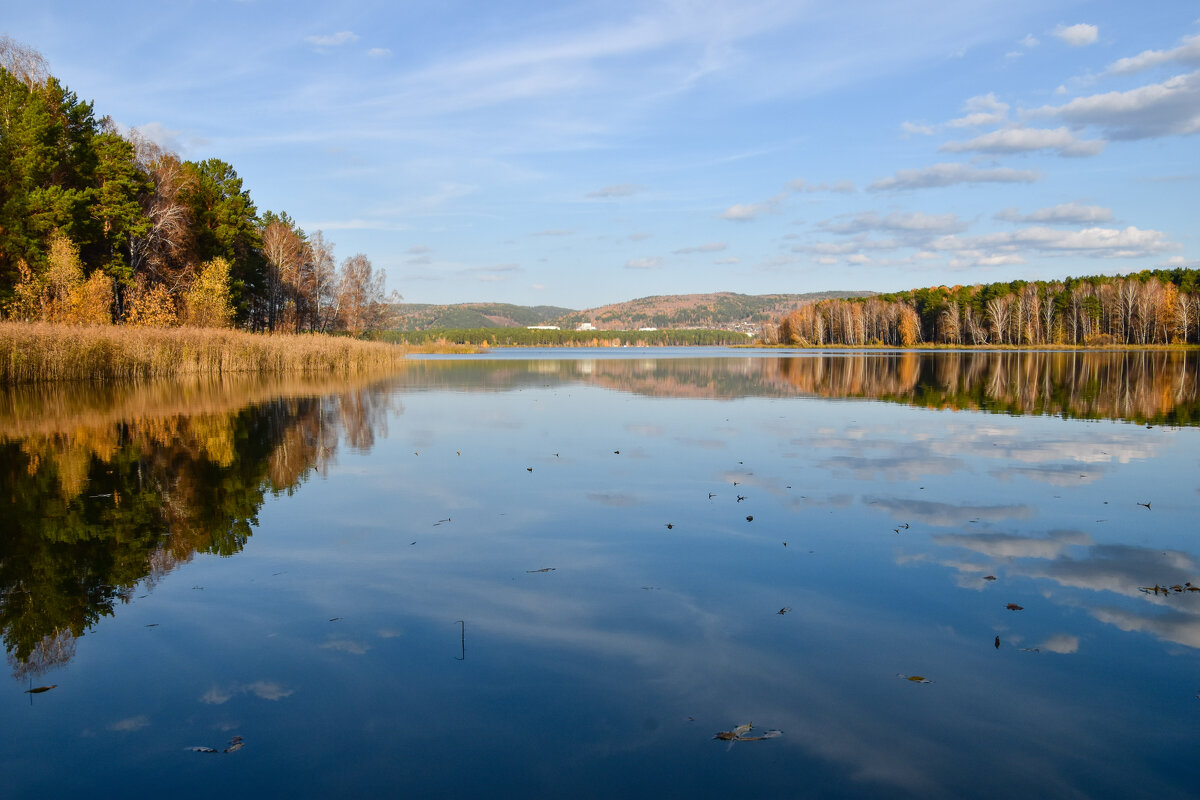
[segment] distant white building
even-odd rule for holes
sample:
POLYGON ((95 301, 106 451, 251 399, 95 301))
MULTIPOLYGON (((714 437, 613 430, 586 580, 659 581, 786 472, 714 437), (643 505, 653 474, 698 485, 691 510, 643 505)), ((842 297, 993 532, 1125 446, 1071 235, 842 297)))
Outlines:
POLYGON ((560 330, 560 327, 555 325, 535 325, 533 326, 527 326, 527 329, 534 330, 560 330))
POLYGON ((643 327, 638 329, 639 332, 653 332, 659 330, 655 327, 643 327))
POLYGON ((576 329, 576 331, 592 331, 596 330, 594 324, 590 322, 582 322, 576 329))

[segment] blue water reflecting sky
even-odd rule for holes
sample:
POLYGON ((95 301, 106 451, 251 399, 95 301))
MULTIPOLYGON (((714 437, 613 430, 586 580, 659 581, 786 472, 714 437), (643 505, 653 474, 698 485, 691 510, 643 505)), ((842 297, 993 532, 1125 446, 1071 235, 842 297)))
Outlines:
MULTIPOLYGON (((650 381, 566 379, 540 361, 510 360, 502 382, 492 361, 422 365, 373 395, 386 414, 369 446, 343 447, 324 473, 263 503, 251 541, 234 557, 197 554, 80 638, 73 661, 43 678, 58 688, 32 698, 14 681, 4 698, 0 761, 20 796, 123 793, 135 776, 180 796, 430 793, 435 796, 1082 796, 1185 796, 1198 777, 1192 750, 1200 706, 1200 593, 1144 594, 1145 586, 1200 583, 1195 521, 1199 500, 1197 429, 934 410, 869 400, 786 396, 706 396, 670 370, 650 381), (784 735, 761 742, 716 742, 712 734, 748 722, 784 735), (194 744, 223 748, 234 735, 245 737, 242 751, 212 755, 185 751, 194 744), (445 370, 476 371, 448 383, 445 370)), ((705 367, 719 372, 741 362, 724 358, 705 367)))

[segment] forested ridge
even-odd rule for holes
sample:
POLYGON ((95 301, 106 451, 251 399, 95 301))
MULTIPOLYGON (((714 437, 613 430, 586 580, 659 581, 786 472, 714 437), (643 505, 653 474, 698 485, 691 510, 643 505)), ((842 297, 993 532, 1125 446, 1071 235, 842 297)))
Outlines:
POLYGON ((837 344, 910 346, 921 343, 957 345, 1132 345, 1197 343, 1200 332, 1200 269, 1182 268, 1149 270, 1122 276, 1093 276, 1051 281, 1017 281, 949 287, 941 286, 861 298, 824 300, 800 305, 762 333, 768 342, 806 346, 837 344))
POLYGON ((319 230, 308 234, 286 212, 259 211, 233 166, 217 158, 190 162, 147 138, 136 129, 122 129, 108 117, 97 118, 93 103, 84 101, 52 75, 44 58, 31 48, 0 35, 0 311, 8 319, 155 326, 190 325, 288 331, 345 331, 355 334, 385 326, 392 299, 385 296, 386 275, 360 253, 336 264, 332 245, 319 230))

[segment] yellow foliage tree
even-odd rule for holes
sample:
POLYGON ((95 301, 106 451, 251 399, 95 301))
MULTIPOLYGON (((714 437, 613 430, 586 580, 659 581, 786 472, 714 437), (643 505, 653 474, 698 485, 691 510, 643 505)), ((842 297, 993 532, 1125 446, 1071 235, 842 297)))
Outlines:
POLYGON ((229 284, 230 264, 225 258, 217 257, 203 264, 195 279, 186 291, 184 298, 184 320, 186 324, 198 327, 228 327, 233 317, 233 309, 229 284))
POLYGON ((125 317, 127 324, 138 327, 171 327, 179 324, 174 300, 166 286, 159 284, 148 288, 144 281, 139 281, 127 296, 125 317))
POLYGON ((36 275, 23 260, 18 265, 20 280, 15 289, 15 296, 7 308, 10 318, 31 321, 37 320, 75 324, 109 324, 112 320, 113 291, 110 279, 99 270, 85 280, 77 246, 65 235, 58 231, 51 236, 46 269, 41 275, 36 275))
POLYGON ((25 260, 21 259, 17 263, 20 278, 14 289, 14 297, 5 308, 6 315, 9 319, 21 321, 35 321, 41 319, 42 309, 42 282, 32 272, 25 260))

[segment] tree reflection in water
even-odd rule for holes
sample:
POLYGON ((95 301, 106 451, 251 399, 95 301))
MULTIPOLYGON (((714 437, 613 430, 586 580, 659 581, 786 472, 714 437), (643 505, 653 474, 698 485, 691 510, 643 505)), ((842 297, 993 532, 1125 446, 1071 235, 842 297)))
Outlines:
POLYGON ((356 449, 370 449, 389 412, 389 395, 364 387, 330 396, 280 396, 286 387, 253 387, 236 382, 221 386, 142 387, 113 392, 111 386, 96 393, 90 405, 77 389, 11 391, 5 398, 5 415, 0 416, 0 471, 9 501, 0 513, 0 625, 9 663, 18 678, 40 674, 73 658, 76 639, 121 604, 129 603, 139 586, 144 591, 197 552, 228 556, 240 552, 251 535, 266 495, 293 491, 313 474, 323 472, 336 455, 340 439, 356 449), (146 411, 124 418, 113 405, 114 400, 146 411), (53 414, 31 415, 30 405, 48 408, 53 414), (256 395, 271 398, 246 405, 256 395))

